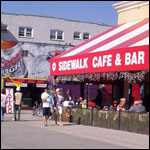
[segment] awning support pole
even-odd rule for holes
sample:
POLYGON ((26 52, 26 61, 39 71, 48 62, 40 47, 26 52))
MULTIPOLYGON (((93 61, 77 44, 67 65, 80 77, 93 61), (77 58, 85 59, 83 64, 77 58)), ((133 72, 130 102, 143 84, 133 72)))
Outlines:
POLYGON ((132 84, 130 82, 129 87, 129 108, 131 106, 132 100, 132 84))
POLYGON ((89 83, 86 83, 87 87, 87 108, 88 108, 89 96, 89 83))

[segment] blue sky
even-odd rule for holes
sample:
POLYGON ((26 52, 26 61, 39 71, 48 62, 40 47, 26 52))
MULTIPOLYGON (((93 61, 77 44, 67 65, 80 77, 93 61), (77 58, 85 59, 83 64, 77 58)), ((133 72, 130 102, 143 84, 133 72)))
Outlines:
POLYGON ((117 13, 115 9, 113 8, 112 4, 113 4, 120 1, 1 1, 1 11, 5 13, 29 14, 36 15, 49 16, 53 17, 64 18, 74 20, 89 22, 98 23, 104 23, 110 25, 116 25, 117 23, 117 13))

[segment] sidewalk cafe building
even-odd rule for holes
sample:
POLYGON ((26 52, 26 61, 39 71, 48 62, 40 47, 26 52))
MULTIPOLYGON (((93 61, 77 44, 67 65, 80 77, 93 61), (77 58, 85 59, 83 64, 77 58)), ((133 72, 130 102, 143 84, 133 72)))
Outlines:
POLYGON ((58 79, 71 79, 76 78, 83 82, 86 80, 89 82, 94 82, 103 83, 105 87, 107 82, 112 84, 113 88, 113 95, 116 95, 121 92, 121 96, 126 98, 131 105, 131 99, 133 96, 135 100, 139 100, 149 94, 149 1, 124 1, 112 5, 117 9, 118 15, 118 25, 74 47, 55 57, 50 60, 51 67, 50 68, 50 74, 53 76, 57 76, 58 79))

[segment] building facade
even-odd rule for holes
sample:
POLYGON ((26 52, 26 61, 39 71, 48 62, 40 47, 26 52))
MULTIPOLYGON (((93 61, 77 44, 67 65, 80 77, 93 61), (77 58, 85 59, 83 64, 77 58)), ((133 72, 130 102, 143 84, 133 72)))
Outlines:
POLYGON ((110 28, 111 26, 98 24, 74 21, 64 19, 49 17, 39 16, 27 15, 15 14, 11 14, 1 13, 1 41, 2 51, 1 57, 3 61, 3 66, 5 66, 2 71, 3 76, 9 74, 14 77, 18 77, 41 78, 47 78, 49 74, 49 63, 45 61, 47 57, 55 55, 72 47, 83 42, 92 37, 110 28), (20 74, 16 73, 17 71, 14 69, 14 72, 12 72, 13 69, 8 70, 4 69, 8 67, 5 63, 7 59, 11 59, 17 52, 19 55, 19 49, 23 49, 24 69, 24 73, 20 74), (6 49, 11 49, 6 52, 5 48, 6 49), (34 65, 32 66, 29 64, 33 64, 34 61, 34 65), (7 53, 12 53, 10 54, 7 55, 7 53))
MULTIPOLYGON (((40 80, 44 81, 50 79, 50 65, 49 60, 50 58, 59 54, 64 51, 73 47, 91 38, 104 31, 108 30, 111 26, 108 25, 92 23, 76 21, 59 18, 50 17, 44 16, 28 15, 22 14, 17 14, 1 13, 1 73, 3 77, 14 77, 14 80, 19 78, 22 83, 22 88, 24 100, 24 104, 26 104, 29 106, 33 105, 33 101, 40 99, 40 95, 42 91, 46 84, 36 84, 39 83, 45 83, 40 80)), ((6 80, 5 86, 11 87, 14 86, 11 81, 7 82, 6 80)), ((80 85, 78 84, 75 92, 79 94, 80 85)))

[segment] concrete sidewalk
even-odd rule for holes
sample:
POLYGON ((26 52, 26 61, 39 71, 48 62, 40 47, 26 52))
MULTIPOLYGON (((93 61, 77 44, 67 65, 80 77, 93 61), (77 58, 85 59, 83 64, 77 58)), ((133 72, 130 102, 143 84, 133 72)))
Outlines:
POLYGON ((5 121, 1 123, 1 149, 42 149, 79 149, 149 149, 149 136, 140 134, 126 132, 122 131, 107 129, 95 127, 79 125, 67 123, 64 123, 64 126, 55 126, 55 121, 50 121, 48 127, 45 127, 43 124, 42 118, 33 116, 32 115, 31 111, 23 111, 21 117, 21 121, 18 122, 12 121, 13 115, 7 114, 5 117, 5 121))

